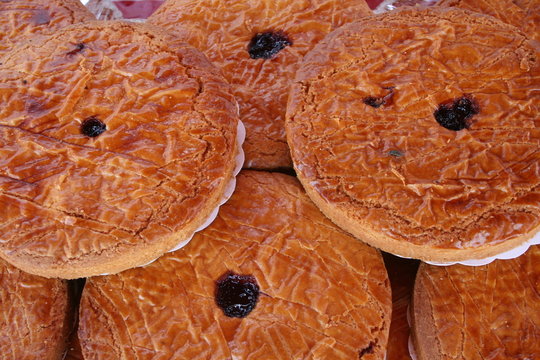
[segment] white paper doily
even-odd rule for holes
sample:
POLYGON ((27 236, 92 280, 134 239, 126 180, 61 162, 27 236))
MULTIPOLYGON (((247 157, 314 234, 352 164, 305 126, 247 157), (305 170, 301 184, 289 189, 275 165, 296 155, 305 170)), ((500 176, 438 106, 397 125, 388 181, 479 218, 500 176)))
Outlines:
POLYGON ((243 151, 242 146, 245 140, 246 132, 245 127, 239 119, 237 129, 237 136, 236 141, 237 143, 238 153, 236 157, 236 163, 235 168, 233 172, 233 177, 227 186, 225 190, 221 200, 219 204, 211 213, 203 224, 198 228, 195 231, 188 239, 182 241, 172 249, 167 252, 172 252, 177 250, 181 248, 186 245, 191 240, 195 233, 200 231, 206 228, 214 221, 218 214, 220 207, 229 200, 233 193, 236 187, 236 177, 242 169, 245 160, 245 156, 243 151))
MULTIPOLYGON (((468 266, 481 266, 486 265, 498 259, 502 260, 506 260, 516 258, 524 254, 531 246, 536 245, 540 245, 540 232, 538 232, 533 238, 511 250, 489 257, 481 259, 472 259, 453 262, 442 262, 422 261, 428 264, 436 266, 449 266, 458 264, 468 266)), ((394 255, 403 258, 410 259, 414 259, 416 258, 407 257, 391 253, 394 255)))
MULTIPOLYGON (((392 5, 397 1, 395 0, 385 0, 379 4, 373 11, 375 14, 379 14, 394 10, 396 9, 396 6, 392 5)), ((439 1, 440 0, 423 0, 419 2, 418 1, 418 5, 428 5, 426 6, 432 5, 439 1)))
MULTIPOLYGON (((412 339, 412 335, 411 316, 411 309, 410 302, 407 308, 407 314, 406 312, 407 318, 407 322, 409 326, 410 332, 408 340, 408 348, 409 354, 412 359, 413 360, 417 360, 417 357, 416 353, 412 339)), ((412 297, 410 301, 413 301, 412 297)))
POLYGON ((498 259, 504 260, 516 258, 522 255, 528 250, 530 246, 540 244, 540 232, 538 232, 533 238, 521 245, 515 248, 510 250, 491 257, 486 258, 482 259, 474 259, 455 262, 442 263, 425 261, 427 263, 431 265, 442 266, 448 266, 458 264, 469 266, 481 266, 486 265, 498 259))

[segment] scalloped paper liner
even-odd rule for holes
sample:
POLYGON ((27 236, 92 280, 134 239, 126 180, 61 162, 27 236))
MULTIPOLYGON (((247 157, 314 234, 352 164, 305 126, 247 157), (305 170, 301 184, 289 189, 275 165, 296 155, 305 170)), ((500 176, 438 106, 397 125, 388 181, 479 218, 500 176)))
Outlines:
MULTIPOLYGON (((418 359, 414 346, 412 339, 412 335, 411 316, 411 307, 410 302, 407 308, 407 314, 406 312, 407 318, 407 322, 409 326, 410 332, 408 340, 408 348, 409 354, 412 360, 416 360, 418 359)), ((412 298, 411 296, 411 300, 412 302, 412 298)))
POLYGON ((410 337, 409 335, 408 346, 409 354, 412 360, 418 360, 414 346, 411 335, 410 337))
MULTIPOLYGON (((496 260, 506 260, 516 258, 524 254, 531 246, 536 245, 540 245, 540 232, 537 232, 531 239, 520 245, 508 251, 500 253, 491 257, 480 259, 473 259, 465 260, 454 262, 440 262, 422 261, 428 264, 436 266, 449 266, 458 264, 466 266, 481 266, 486 265, 496 260)), ((403 258, 410 259, 414 259, 416 258, 407 257, 392 253, 394 255, 403 258)))
POLYGON ((200 231, 206 228, 214 221, 218 214, 220 207, 229 200, 233 193, 236 187, 236 177, 241 170, 245 160, 245 156, 243 151, 242 146, 245 140, 246 132, 245 127, 239 119, 237 130, 237 137, 236 139, 237 143, 238 153, 236 157, 236 163, 235 168, 233 172, 233 177, 230 181, 225 190, 221 200, 219 204, 211 213, 203 224, 186 240, 181 241, 177 246, 167 252, 172 252, 178 250, 187 244, 193 237, 195 233, 200 231))
MULTIPOLYGON (((188 244, 196 233, 208 227, 217 217, 220 207, 228 201, 234 192, 236 185, 236 178, 243 166, 245 158, 244 152, 242 148, 246 135, 245 127, 242 121, 238 120, 236 141, 237 145, 237 154, 234 161, 236 162, 232 178, 226 187, 218 206, 210 213, 203 224, 198 228, 187 238, 182 240, 170 250, 164 253, 168 253, 176 251, 188 244)), ((144 264, 139 265, 134 268, 143 267, 152 263, 160 258, 160 256, 144 264)), ((100 276, 111 275, 108 273, 104 273, 100 276)))
POLYGON ((529 240, 513 249, 496 255, 495 256, 482 259, 474 259, 455 262, 442 263, 425 261, 427 263, 431 265, 440 266, 449 266, 459 264, 467 266, 481 266, 486 265, 498 259, 505 260, 516 258, 522 255, 528 250, 530 246, 540 244, 540 232, 539 232, 529 240))
MULTIPOLYGON (((382 2, 373 10, 374 14, 379 14, 394 10, 398 7, 393 4, 398 0, 385 0, 382 2)), ((418 0, 415 2, 419 5, 431 6, 438 2, 440 0, 418 0)))

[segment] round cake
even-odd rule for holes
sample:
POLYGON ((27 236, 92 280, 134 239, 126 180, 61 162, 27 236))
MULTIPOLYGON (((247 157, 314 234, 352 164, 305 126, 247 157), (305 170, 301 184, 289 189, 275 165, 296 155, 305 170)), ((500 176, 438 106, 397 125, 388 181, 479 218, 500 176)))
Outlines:
POLYGON ((341 25, 372 14, 364 0, 304 0, 296 2, 268 0, 257 1, 241 0, 230 1, 218 0, 205 1, 193 0, 168 0, 149 18, 149 22, 163 27, 170 33, 203 51, 213 63, 222 69, 224 75, 231 84, 240 106, 240 117, 246 127, 247 135, 244 147, 246 155, 246 167, 261 169, 283 168, 292 166, 284 128, 284 120, 289 87, 304 55, 328 33, 341 25))
POLYGON ((540 246, 533 246, 522 256, 509 260, 497 260, 487 265, 479 267, 469 267, 458 265, 447 267, 440 267, 422 264, 418 273, 415 286, 413 308, 413 343, 418 360, 471 359, 511 359, 520 360, 540 358, 540 273, 540 246))
POLYGON ((10 51, 18 42, 28 39, 36 40, 36 36, 56 31, 61 29, 68 25, 86 21, 95 20, 95 16, 83 6, 79 0, 2 0, 0 3, 0 57, 6 52, 10 51))
POLYGON ((284 174, 247 171, 239 175, 236 193, 220 210, 218 217, 209 227, 198 233, 186 247, 162 257, 152 264, 115 275, 89 279, 83 292, 80 313, 79 337, 85 359, 222 359, 384 359, 390 322, 391 302, 390 286, 382 258, 378 251, 358 241, 342 231, 325 218, 309 199, 296 179, 284 174))
POLYGON ((487 16, 452 8, 431 8, 420 10, 408 7, 344 26, 332 33, 306 56, 291 91, 286 122, 289 143, 296 171, 308 194, 327 216, 344 229, 372 245, 401 256, 439 262, 446 262, 485 258, 510 250, 530 240, 540 229, 540 94, 537 90, 540 73, 540 48, 514 27, 487 16))
POLYGON ((489 15, 509 24, 513 25, 519 28, 531 38, 540 41, 540 0, 442 0, 436 5, 445 6, 449 6, 461 8, 489 15))
POLYGON ((0 358, 4 360, 56 360, 61 359, 66 349, 67 340, 72 323, 71 304, 68 295, 68 286, 66 280, 48 279, 24 273, 0 259, 0 310, 3 314, 0 318, 0 358))
POLYGON ((237 104, 225 81, 200 52, 189 46, 171 48, 159 32, 146 25, 115 22, 90 22, 64 28, 37 44, 26 44, 7 54, 0 69, 0 202, 3 210, 0 214, 0 256, 27 272, 49 277, 74 278, 117 272, 152 261, 188 238, 201 226, 220 203, 233 178, 237 150, 236 137, 238 122, 237 104))

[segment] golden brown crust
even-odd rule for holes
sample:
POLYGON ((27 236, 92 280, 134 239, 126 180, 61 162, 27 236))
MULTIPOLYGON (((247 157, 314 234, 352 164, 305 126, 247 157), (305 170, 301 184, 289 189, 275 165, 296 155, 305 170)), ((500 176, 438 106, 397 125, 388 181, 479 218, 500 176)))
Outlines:
POLYGON ((540 0, 451 0, 442 0, 436 5, 445 6, 458 7, 464 9, 486 14, 494 17, 506 23, 516 26, 533 39, 540 41, 540 0))
POLYGON ((382 258, 376 250, 356 240, 333 225, 311 202, 295 179, 287 175, 248 171, 240 174, 236 191, 231 199, 221 208, 217 219, 206 229, 197 234, 187 246, 142 268, 132 269, 113 276, 91 278, 85 287, 80 314, 79 336, 85 359, 151 359, 159 351, 166 357, 174 353, 175 358, 190 359, 359 359, 383 359, 387 340, 391 307, 390 289, 382 258), (226 317, 216 305, 214 298, 215 281, 228 271, 254 276, 260 287, 260 297, 255 309, 244 319, 226 317))
POLYGON ((533 246, 523 255, 513 260, 497 260, 488 265, 477 267, 469 267, 458 265, 447 267, 439 267, 422 264, 417 277, 414 296, 413 330, 415 347, 419 360, 480 359, 540 359, 540 310, 540 246, 533 246))
POLYGON ((515 28, 488 17, 457 9, 434 8, 421 10, 403 9, 345 26, 330 35, 306 57, 292 90, 286 122, 289 143, 297 174, 313 201, 337 224, 358 237, 381 249, 404 256, 434 261, 454 261, 491 256, 520 245, 540 230, 540 121, 538 117, 540 96, 535 90, 540 71, 539 48, 515 28), (438 125, 433 114, 441 103, 469 95, 480 108, 468 129, 453 131, 438 125), (369 96, 383 97, 388 94, 391 102, 375 109, 362 101, 369 96))
POLYGON ((246 155, 246 167, 260 169, 272 169, 292 166, 283 126, 289 86, 303 56, 328 33, 341 25, 371 14, 370 10, 364 0, 303 0, 292 3, 287 0, 240 0, 232 1, 214 0, 201 2, 197 0, 168 0, 149 18, 149 22, 163 27, 201 50, 218 66, 222 68, 224 75, 233 86, 235 94, 239 101, 241 118, 248 130, 244 148, 246 155), (247 51, 248 44, 254 35, 268 30, 283 31, 292 42, 292 46, 287 46, 270 60, 258 59, 251 59, 247 51))
POLYGON ((0 310, 2 314, 0 318, 0 360, 33 360, 37 359, 50 360, 59 360, 65 351, 68 335, 71 328, 70 302, 68 298, 68 290, 66 281, 55 279, 47 279, 24 273, 0 259, 0 310))
POLYGON ((94 15, 87 9, 83 6, 79 0, 2 0, 0 3, 0 57, 5 53, 9 51, 18 43, 29 39, 35 41, 40 41, 35 37, 59 30, 69 25, 81 22, 95 20, 94 15))
POLYGON ((232 176, 236 151, 237 104, 224 80, 199 51, 189 46, 170 48, 165 38, 149 26, 116 22, 92 22, 65 28, 38 44, 25 45, 8 54, 0 71, 2 97, 0 115, 0 202, 5 210, 0 213, 2 239, 0 256, 28 272, 53 277, 74 278, 121 271, 150 261, 169 250, 199 227, 218 204, 232 176), (95 138, 81 134, 81 123, 92 116, 105 123, 107 130, 95 138))

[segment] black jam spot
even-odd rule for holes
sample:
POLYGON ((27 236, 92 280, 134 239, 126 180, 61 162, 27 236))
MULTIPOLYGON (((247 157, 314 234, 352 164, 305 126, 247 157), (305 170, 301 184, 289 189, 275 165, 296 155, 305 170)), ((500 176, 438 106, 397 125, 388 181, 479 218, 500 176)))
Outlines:
POLYGON ((380 106, 384 104, 382 98, 373 97, 369 96, 371 97, 365 97, 363 100, 364 104, 375 108, 379 108, 380 106))
POLYGON ((46 10, 40 9, 35 12, 32 18, 32 22, 33 21, 35 25, 42 25, 47 24, 49 23, 51 19, 49 14, 46 10))
POLYGON ((80 130, 81 128, 81 133, 89 137, 96 137, 103 133, 106 129, 106 125, 96 117, 92 116, 84 120, 81 125, 80 130))
POLYGON ((464 129, 469 128, 470 124, 468 121, 471 117, 479 113, 479 107, 472 99, 466 96, 464 96, 448 102, 440 104, 438 108, 434 113, 434 117, 439 124, 449 130, 458 131, 464 129))
MULTIPOLYGON (((26 85, 27 84, 27 80, 24 80, 23 78, 22 83, 22 84, 26 85)), ((0 65, 1 65, 1 64, 0 63, 0 65)))
POLYGON ((401 151, 395 150, 391 150, 387 153, 391 156, 398 158, 403 156, 404 155, 401 151))
POLYGON ((259 287, 254 277, 250 275, 239 275, 232 272, 227 272, 216 281, 215 299, 217 304, 222 310, 224 314, 229 317, 234 317, 241 318, 245 317, 255 308, 259 295, 259 287))
POLYGON ((75 49, 72 50, 67 53, 67 55, 74 55, 82 51, 86 47, 84 43, 79 43, 75 45, 75 49))
POLYGON ((390 92, 388 94, 382 97, 374 97, 370 96, 363 98, 363 103, 374 108, 378 108, 384 105, 388 105, 392 104, 392 101, 394 93, 394 87, 384 87, 383 89, 387 90, 390 92))
POLYGON ((286 34, 280 31, 275 32, 273 31, 265 31, 267 32, 258 33, 252 38, 248 46, 248 53, 252 59, 270 59, 280 51, 286 47, 292 45, 292 43, 289 39, 286 34))

